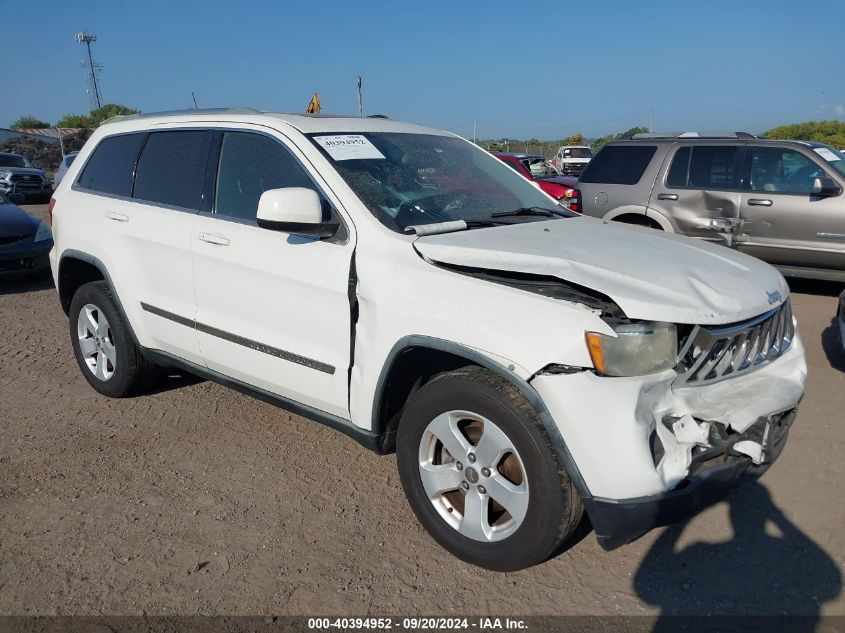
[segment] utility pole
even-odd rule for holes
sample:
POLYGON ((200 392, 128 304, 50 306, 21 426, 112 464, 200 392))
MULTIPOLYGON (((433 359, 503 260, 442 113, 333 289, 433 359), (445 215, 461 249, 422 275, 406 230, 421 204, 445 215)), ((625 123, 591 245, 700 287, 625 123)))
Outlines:
POLYGON ((473 126, 473 143, 476 144, 477 140, 477 121, 474 121, 473 126))
POLYGON ((86 48, 86 61, 81 65, 88 70, 88 92, 91 109, 99 109, 102 105, 102 101, 99 83, 97 77, 97 73, 103 68, 102 65, 95 63, 92 56, 91 47, 91 43, 97 40, 96 35, 83 32, 76 34, 75 39, 77 43, 84 44, 86 48))
POLYGON ((194 106, 194 109, 198 109, 198 107, 194 91, 191 91, 192 98, 194 106))
POLYGON ((358 74, 357 79, 358 106, 359 117, 363 117, 363 110, 362 87, 362 77, 358 74))
POLYGON ((654 123, 654 111, 652 106, 650 109, 650 132, 653 133, 655 132, 654 123))

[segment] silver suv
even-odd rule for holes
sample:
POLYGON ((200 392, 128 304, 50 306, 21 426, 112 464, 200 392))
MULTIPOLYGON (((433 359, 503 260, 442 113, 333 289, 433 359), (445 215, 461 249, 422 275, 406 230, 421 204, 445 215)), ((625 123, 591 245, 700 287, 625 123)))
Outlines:
POLYGON ((589 164, 577 182, 585 215, 654 228, 724 244, 760 258, 778 267, 786 275, 845 281, 845 156, 832 147, 815 142, 770 140, 743 133, 705 136, 694 132, 675 135, 638 134, 627 140, 608 143, 589 164))

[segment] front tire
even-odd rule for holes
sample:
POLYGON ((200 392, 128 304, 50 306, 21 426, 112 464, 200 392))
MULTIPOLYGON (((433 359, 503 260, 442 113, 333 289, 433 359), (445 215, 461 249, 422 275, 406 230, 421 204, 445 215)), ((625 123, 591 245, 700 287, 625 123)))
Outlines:
POLYGON ((128 325, 122 316, 107 283, 102 280, 82 285, 73 296, 69 313, 69 324, 70 336, 75 357, 84 377, 95 390, 104 395, 116 398, 129 396, 149 388, 156 381, 156 367, 142 356, 140 349, 133 342, 128 325))
POLYGON ((573 533, 583 514, 583 505, 535 410, 514 386, 486 369, 472 366, 441 374, 420 388, 407 402, 398 428, 397 457, 400 477, 407 497, 420 522, 439 544, 464 561, 496 571, 515 571, 544 561, 573 533))

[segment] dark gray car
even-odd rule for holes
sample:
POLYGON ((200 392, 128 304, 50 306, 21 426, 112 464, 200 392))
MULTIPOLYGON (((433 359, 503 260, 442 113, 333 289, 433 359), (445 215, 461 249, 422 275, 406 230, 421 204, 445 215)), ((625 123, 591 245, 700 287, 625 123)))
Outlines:
POLYGON ((702 239, 719 242, 772 263, 787 275, 845 281, 845 157, 838 150, 820 143, 762 139, 743 133, 707 136, 690 133, 677 135, 636 135, 631 139, 609 143, 596 155, 577 182, 585 215, 660 229, 702 239))

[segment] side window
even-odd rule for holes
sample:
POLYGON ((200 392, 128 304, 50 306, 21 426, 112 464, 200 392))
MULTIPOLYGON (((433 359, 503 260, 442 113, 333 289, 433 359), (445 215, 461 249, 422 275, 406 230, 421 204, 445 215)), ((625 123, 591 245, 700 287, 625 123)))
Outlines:
POLYGON ((711 189, 736 189, 739 185, 735 182, 736 164, 739 146, 722 146, 702 145, 693 147, 689 165, 687 186, 692 188, 711 189))
MULTIPOLYGON (((301 165, 281 143, 263 135, 246 132, 226 132, 223 137, 217 175, 217 182, 214 211, 219 214, 247 220, 255 220, 259 200, 263 191, 288 187, 302 187, 312 189, 321 194, 301 165)), ((324 216, 328 211, 328 204, 324 200, 324 216)))
POLYGON ((151 132, 138 163, 133 194, 132 198, 191 209, 200 209, 202 205, 202 195, 211 134, 203 130, 193 131, 151 132))
POLYGON ((505 160, 504 163, 510 167, 515 171, 518 173, 522 174, 522 173, 517 163, 513 161, 509 160, 505 160))
POLYGON ((813 180, 818 177, 825 177, 826 173, 821 166, 798 151, 786 148, 768 147, 751 147, 751 175, 750 190, 760 192, 775 192, 805 194, 809 194, 812 188, 813 180))
POLYGON ((691 147, 687 146, 677 150, 674 156, 669 170, 667 174, 666 181, 667 186, 672 187, 686 187, 687 185, 690 156, 691 154, 691 147))
POLYGON ((141 133, 115 136, 105 138, 97 145, 77 181, 77 185, 82 188, 98 192, 129 197, 131 193, 133 173, 138 155, 146 135, 141 133))
POLYGON ((657 150, 656 146, 636 145, 609 145, 602 148, 593 159, 589 162, 579 178, 581 182, 592 183, 634 185, 638 183, 657 150))

